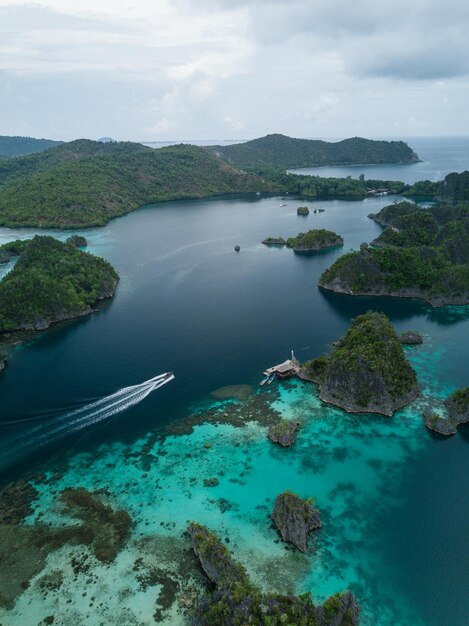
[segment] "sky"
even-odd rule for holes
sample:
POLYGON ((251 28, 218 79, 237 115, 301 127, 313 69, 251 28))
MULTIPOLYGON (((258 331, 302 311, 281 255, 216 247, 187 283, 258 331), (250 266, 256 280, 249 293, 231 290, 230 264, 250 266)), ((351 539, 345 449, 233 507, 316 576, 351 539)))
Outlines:
POLYGON ((248 139, 275 132, 297 137, 341 138, 350 136, 401 137, 469 134, 469 2, 461 0, 219 0, 51 0, 40 1, 0 0, 0 135, 23 135, 68 140, 80 137, 98 138, 102 136, 139 141, 248 139))

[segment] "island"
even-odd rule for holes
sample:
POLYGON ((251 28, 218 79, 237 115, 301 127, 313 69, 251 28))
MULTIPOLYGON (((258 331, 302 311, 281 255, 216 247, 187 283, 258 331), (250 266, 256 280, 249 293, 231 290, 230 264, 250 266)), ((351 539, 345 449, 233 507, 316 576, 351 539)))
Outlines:
POLYGON ((414 330, 410 330, 400 334, 399 338, 401 343, 405 345, 417 345, 423 343, 423 339, 422 335, 418 332, 414 330))
POLYGON ((309 593, 296 596, 290 593, 284 595, 263 593, 250 579, 244 567, 237 563, 218 537, 203 526, 193 522, 188 526, 188 533, 191 539, 192 548, 209 580, 215 585, 215 590, 206 594, 195 609, 192 622, 193 626, 213 626, 223 624, 251 624, 255 625, 268 624, 300 624, 319 626, 357 626, 359 619, 359 605, 350 591, 346 591, 332 595, 321 605, 314 604, 309 593))
POLYGON ((374 220, 386 226, 382 234, 369 246, 364 246, 341 257, 319 277, 319 284, 321 288, 343 294, 403 297, 423 299, 435 307, 447 305, 464 305, 469 303, 469 207, 454 207, 440 206, 427 209, 406 202, 386 207, 376 215, 370 215, 374 220))
POLYGON ((307 536, 309 532, 322 526, 320 518, 320 511, 315 507, 312 499, 303 499, 291 491, 287 491, 277 496, 272 514, 272 518, 284 541, 289 542, 296 546, 300 551, 305 552, 307 549, 307 536))
POLYGON ((314 229, 309 231, 306 233, 299 233, 296 237, 287 239, 286 246, 292 248, 297 253, 309 253, 335 247, 343 246, 343 238, 335 232, 323 229, 314 229))
POLYGON ((444 402, 447 415, 442 415, 441 411, 434 411, 427 409, 424 413, 424 417, 425 425, 431 430, 441 435, 448 436, 456 434, 459 425, 469 423, 469 387, 455 390, 444 402))
POLYGON ((279 443, 283 447, 290 447, 295 441, 295 436, 300 424, 299 422, 293 420, 281 419, 279 422, 270 426, 268 432, 268 438, 275 443, 279 443))
POLYGON ((297 215, 301 216, 305 216, 309 215, 309 210, 307 206, 301 206, 297 208, 297 215))
POLYGON ((282 246, 286 245, 286 240, 281 237, 268 237, 262 241, 262 245, 263 244, 267 246, 282 246))
POLYGON ((19 257, 14 267, 0 282, 0 334, 9 331, 25 331, 42 330, 58 322, 86 315, 94 311, 97 302, 113 297, 119 278, 113 267, 105 260, 80 250, 70 243, 63 243, 50 236, 35 236, 33 239, 6 245, 9 250, 14 249, 20 252, 19 257))
POLYGON ((244 169, 248 168, 271 167, 283 169, 303 168, 321 166, 365 164, 394 163, 413 163, 419 161, 417 154, 405 143, 401 141, 379 141, 356 137, 336 142, 329 142, 320 140, 298 139, 275 133, 249 141, 225 146, 216 145, 207 147, 206 150, 236 166, 244 169))
POLYGON ((315 381, 320 387, 319 397, 324 402, 338 406, 348 412, 355 413, 377 413, 390 416, 397 410, 412 402, 420 393, 416 375, 405 356, 402 345, 396 332, 385 314, 371 311, 354 319, 351 326, 344 335, 334 346, 330 355, 325 355, 304 364, 300 372, 302 379, 315 381))

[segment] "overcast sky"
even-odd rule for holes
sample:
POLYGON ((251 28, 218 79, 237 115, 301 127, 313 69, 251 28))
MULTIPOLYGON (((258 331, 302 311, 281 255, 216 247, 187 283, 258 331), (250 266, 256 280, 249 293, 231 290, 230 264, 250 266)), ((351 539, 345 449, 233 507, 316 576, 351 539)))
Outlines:
POLYGON ((118 139, 149 140, 250 138, 276 131, 299 137, 404 137, 434 135, 469 134, 469 1, 457 0, 207 0, 47 0, 40 1, 0 0, 0 135, 26 135, 64 139, 109 135, 118 139))

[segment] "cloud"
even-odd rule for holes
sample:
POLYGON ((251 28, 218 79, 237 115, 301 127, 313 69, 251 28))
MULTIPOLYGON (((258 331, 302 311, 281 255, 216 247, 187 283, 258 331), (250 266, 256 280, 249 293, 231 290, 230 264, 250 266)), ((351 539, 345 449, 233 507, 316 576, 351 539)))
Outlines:
POLYGON ((4 132, 49 135, 59 138, 109 135, 125 139, 218 139, 230 134, 252 137, 274 131, 299 136, 400 135, 412 130, 419 133, 454 132, 469 125, 468 97, 469 51, 469 4, 460 0, 447 0, 444 4, 431 0, 399 0, 380 2, 373 0, 249 0, 134 0, 43 0, 39 1, 0 0, 0 114, 4 132))

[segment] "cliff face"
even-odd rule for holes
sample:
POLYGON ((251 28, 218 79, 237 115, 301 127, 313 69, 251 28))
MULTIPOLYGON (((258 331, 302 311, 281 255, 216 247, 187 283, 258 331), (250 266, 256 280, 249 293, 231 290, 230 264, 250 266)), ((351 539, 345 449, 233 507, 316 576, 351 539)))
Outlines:
POLYGON ((372 311, 356 318, 343 338, 336 344, 332 353, 324 365, 320 381, 320 398, 324 401, 340 407, 349 412, 371 412, 392 416, 395 411, 412 401, 419 393, 416 375, 405 357, 400 340, 386 316, 372 311))
POLYGON ((313 505, 311 501, 302 499, 297 495, 290 492, 285 492, 277 497, 275 503, 272 518, 280 533, 283 540, 293 543, 297 548, 303 552, 307 550, 307 536, 310 531, 321 527, 321 523, 319 510, 313 505))
POLYGON ((309 593, 300 596, 271 594, 263 594, 250 580, 245 570, 236 562, 217 536, 210 532, 206 527, 193 523, 188 528, 195 554, 200 559, 203 570, 216 586, 216 590, 204 598, 196 609, 192 621, 193 626, 235 626, 248 623, 252 626, 265 626, 269 624, 303 624, 307 626, 357 626, 359 617, 359 605, 349 590, 329 597, 323 605, 315 606, 309 593))
POLYGON ((328 269, 323 273, 319 280, 319 286, 324 289, 348 295, 388 296, 421 299, 436 307, 448 305, 463 305, 469 303, 469 266, 452 264, 440 250, 436 248, 423 246, 414 248, 396 248, 392 247, 377 249, 369 248, 343 255, 328 269))

